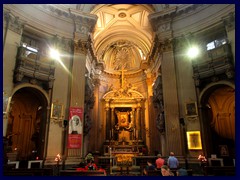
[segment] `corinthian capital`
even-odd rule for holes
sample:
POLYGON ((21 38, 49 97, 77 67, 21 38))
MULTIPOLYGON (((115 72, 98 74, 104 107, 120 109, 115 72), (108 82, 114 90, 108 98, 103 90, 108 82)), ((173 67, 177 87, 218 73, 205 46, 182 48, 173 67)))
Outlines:
POLYGON ((88 34, 92 32, 97 21, 97 16, 93 14, 89 14, 75 10, 75 9, 69 9, 72 20, 73 19, 75 27, 74 26, 75 35, 79 34, 80 36, 84 36, 86 39, 88 36, 88 34))
POLYGON ((232 13, 232 12, 228 14, 228 16, 222 18, 223 22, 226 27, 227 31, 231 31, 231 30, 235 29, 235 13, 232 13))
POLYGON ((20 18, 13 15, 8 11, 4 11, 4 20, 7 22, 8 26, 7 25, 8 29, 9 29, 19 34, 22 34, 22 32, 24 25, 25 21, 18 19, 20 18))
POLYGON ((86 55, 87 53, 88 46, 88 42, 83 40, 77 40, 79 41, 74 41, 74 52, 84 54, 86 55))

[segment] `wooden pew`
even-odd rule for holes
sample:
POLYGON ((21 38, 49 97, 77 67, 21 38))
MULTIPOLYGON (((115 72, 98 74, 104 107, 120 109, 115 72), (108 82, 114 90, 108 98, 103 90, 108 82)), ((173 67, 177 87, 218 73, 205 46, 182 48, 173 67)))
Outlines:
POLYGON ((33 169, 20 168, 18 169, 7 169, 3 171, 3 175, 6 176, 53 176, 53 169, 49 168, 45 168, 33 169))
POLYGON ((83 171, 71 170, 60 170, 59 175, 62 176, 106 176, 105 172, 104 171, 92 170, 83 171))
MULTIPOLYGON (((149 170, 147 171, 148 175, 149 176, 162 176, 161 171, 162 170, 149 170)), ((188 176, 192 176, 192 169, 187 169, 188 176)), ((171 170, 172 174, 173 172, 176 177, 176 171, 178 170, 171 170)))
POLYGON ((204 175, 207 176, 235 176, 235 166, 205 166, 204 169, 204 175))

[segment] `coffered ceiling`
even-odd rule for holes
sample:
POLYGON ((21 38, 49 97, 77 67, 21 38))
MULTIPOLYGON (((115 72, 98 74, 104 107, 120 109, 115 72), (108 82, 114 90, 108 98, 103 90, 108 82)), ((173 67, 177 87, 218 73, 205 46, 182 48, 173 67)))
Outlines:
POLYGON ((99 5, 94 8, 91 13, 96 14, 98 18, 93 35, 94 45, 98 59, 104 61, 106 66, 105 70, 109 72, 114 72, 115 70, 119 70, 123 69, 129 71, 137 71, 140 67, 141 61, 145 61, 151 47, 153 37, 153 33, 150 23, 149 25, 148 15, 155 11, 152 6, 146 5, 122 4, 113 4, 109 5, 99 5))

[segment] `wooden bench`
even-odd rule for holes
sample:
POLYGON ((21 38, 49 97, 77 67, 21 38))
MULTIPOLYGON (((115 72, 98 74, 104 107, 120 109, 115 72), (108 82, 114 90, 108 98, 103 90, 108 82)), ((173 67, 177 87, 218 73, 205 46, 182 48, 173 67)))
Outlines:
POLYGON ((73 170, 60 170, 59 175, 62 176, 106 176, 105 172, 104 171, 92 170, 81 171, 73 170))
POLYGON ((45 168, 33 169, 20 168, 18 169, 7 169, 3 171, 3 175, 6 176, 53 176, 53 169, 49 168, 45 168))
POLYGON ((235 166, 205 166, 204 169, 204 175, 207 176, 235 176, 235 166))
MULTIPOLYGON (((147 173, 148 175, 146 176, 162 176, 161 171, 162 170, 148 170, 147 173)), ((192 176, 193 172, 192 174, 192 169, 187 169, 188 176, 192 176)), ((174 175, 175 177, 176 175, 176 171, 178 170, 171 170, 171 171, 174 175)))

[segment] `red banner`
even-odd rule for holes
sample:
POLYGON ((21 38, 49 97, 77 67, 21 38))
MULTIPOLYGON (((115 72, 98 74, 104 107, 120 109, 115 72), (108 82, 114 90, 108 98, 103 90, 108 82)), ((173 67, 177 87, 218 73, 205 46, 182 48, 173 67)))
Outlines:
POLYGON ((69 124, 68 142, 68 148, 81 148, 82 142, 83 123, 83 109, 81 108, 74 107, 70 107, 69 124))

